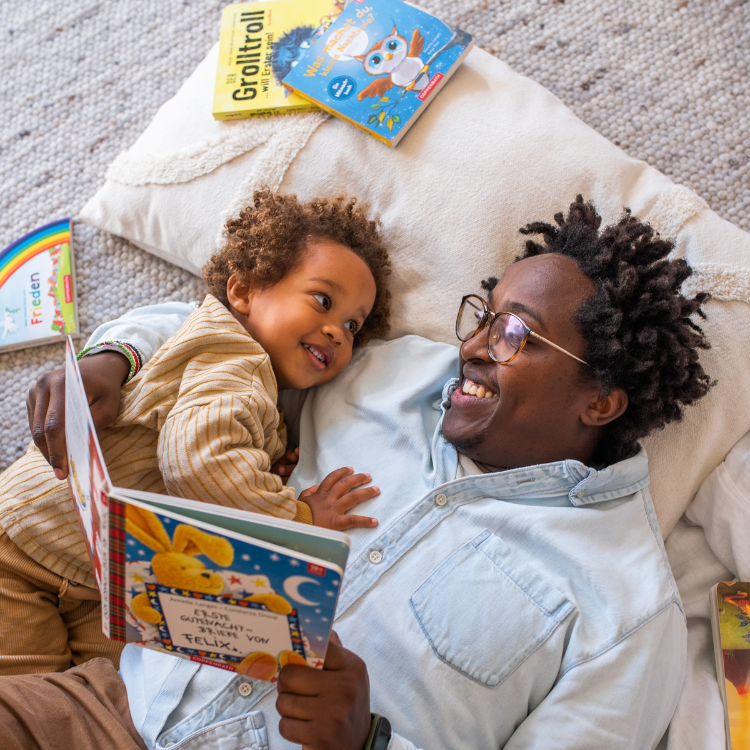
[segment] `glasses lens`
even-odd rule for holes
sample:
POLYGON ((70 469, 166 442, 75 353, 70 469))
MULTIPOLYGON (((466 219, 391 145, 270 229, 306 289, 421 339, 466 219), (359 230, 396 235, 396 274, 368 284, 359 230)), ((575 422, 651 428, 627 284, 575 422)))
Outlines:
POLYGON ((489 347, 493 357, 499 362, 504 362, 510 360, 522 346, 526 335, 526 331, 521 320, 512 314, 505 313, 495 317, 490 333, 489 347))
POLYGON ((463 303, 459 311, 456 328, 458 338, 462 341, 466 341, 472 338, 481 324, 484 314, 484 307, 481 298, 474 296, 469 296, 463 303))

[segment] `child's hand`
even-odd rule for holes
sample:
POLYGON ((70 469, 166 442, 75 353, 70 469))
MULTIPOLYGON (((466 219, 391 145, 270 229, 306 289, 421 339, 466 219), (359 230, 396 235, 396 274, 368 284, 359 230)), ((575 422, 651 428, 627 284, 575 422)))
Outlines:
POLYGON ((330 473, 321 483, 301 492, 298 498, 310 506, 312 512, 314 525, 341 531, 346 529, 359 527, 372 528, 379 523, 374 518, 356 515, 343 515, 350 509, 359 503, 378 495, 380 491, 377 486, 355 489, 371 481, 370 474, 354 474, 352 467, 344 467, 330 473))
POLYGON ((284 485, 286 485, 289 477, 299 460, 299 448, 288 451, 276 462, 271 467, 271 472, 280 476, 284 485))

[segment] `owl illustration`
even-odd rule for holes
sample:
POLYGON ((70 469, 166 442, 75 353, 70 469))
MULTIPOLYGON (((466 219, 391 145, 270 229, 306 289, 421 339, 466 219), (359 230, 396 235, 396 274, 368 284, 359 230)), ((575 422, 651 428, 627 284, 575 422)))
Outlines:
POLYGON ((422 91, 428 83, 429 77, 427 73, 429 66, 424 64, 420 56, 424 43, 424 38, 417 29, 413 31, 411 41, 408 45, 406 38, 398 34, 395 24, 391 34, 378 42, 366 53, 355 58, 361 61, 367 73, 373 76, 387 76, 375 80, 360 92, 357 97, 360 101, 367 97, 380 97, 394 85, 409 91, 422 91))

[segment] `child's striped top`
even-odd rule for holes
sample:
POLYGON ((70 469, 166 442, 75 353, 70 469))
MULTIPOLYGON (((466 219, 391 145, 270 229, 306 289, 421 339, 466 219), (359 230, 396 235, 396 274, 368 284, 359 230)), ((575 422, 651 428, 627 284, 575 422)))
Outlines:
MULTIPOLYGON (((202 306, 190 316, 181 329, 164 344, 134 379, 123 387, 120 411, 114 424, 99 434, 102 450, 114 486, 173 495, 311 523, 311 514, 307 504, 295 500, 294 489, 282 485, 280 477, 270 472, 271 463, 283 454, 287 440, 283 419, 276 406, 277 386, 268 355, 217 299, 208 294, 202 306)), ((66 481, 59 480, 33 443, 25 455, 0 475, 0 524, 18 547, 44 567, 72 581, 92 587, 95 583, 66 481)))

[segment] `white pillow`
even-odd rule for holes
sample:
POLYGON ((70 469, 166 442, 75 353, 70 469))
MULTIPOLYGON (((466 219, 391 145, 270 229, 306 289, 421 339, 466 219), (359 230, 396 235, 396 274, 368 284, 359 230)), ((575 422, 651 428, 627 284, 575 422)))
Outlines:
POLYGON ((196 274, 217 244, 224 218, 249 200, 254 189, 265 183, 303 198, 344 193, 369 201, 382 218, 395 269, 391 287, 395 299, 391 336, 413 333, 454 344, 454 315, 461 295, 478 289, 480 279, 500 273, 524 247, 518 229, 531 221, 551 221, 554 213, 565 210, 579 192, 594 202, 606 225, 618 219, 625 205, 676 244, 675 255, 684 256, 697 272, 686 292, 705 289, 713 293, 704 328, 714 348, 700 356, 708 374, 719 381, 706 398, 686 411, 686 419, 647 439, 654 503, 665 538, 705 479, 750 425, 750 236, 715 215, 700 198, 644 163, 631 158, 575 117, 555 96, 490 55, 476 48, 394 151, 341 122, 318 113, 216 123, 210 114, 217 52, 215 47, 173 99, 165 104, 133 148, 113 163, 104 186, 83 209, 82 218, 196 274))

